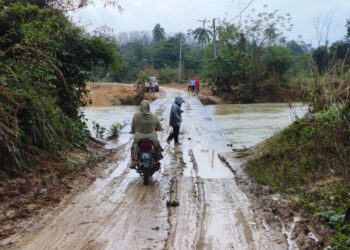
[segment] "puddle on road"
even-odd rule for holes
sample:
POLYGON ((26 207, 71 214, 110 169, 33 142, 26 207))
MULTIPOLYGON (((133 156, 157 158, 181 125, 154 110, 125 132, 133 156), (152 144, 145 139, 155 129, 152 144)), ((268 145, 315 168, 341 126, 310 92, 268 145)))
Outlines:
POLYGON ((276 132, 292 123, 296 118, 296 116, 300 118, 304 116, 307 111, 307 106, 297 103, 292 104, 292 109, 290 109, 287 103, 267 103, 263 104, 239 104, 213 105, 207 106, 208 111, 212 114, 226 138, 233 144, 233 148, 239 148, 249 147, 257 144, 271 136, 276 132))
MULTIPOLYGON (((197 148, 193 149, 194 150, 192 151, 195 156, 195 160, 198 167, 198 171, 197 175, 203 178, 212 179, 228 178, 232 178, 233 174, 231 170, 227 167, 225 163, 220 160, 216 151, 197 148)), ((188 174, 185 171, 184 175, 188 174)))

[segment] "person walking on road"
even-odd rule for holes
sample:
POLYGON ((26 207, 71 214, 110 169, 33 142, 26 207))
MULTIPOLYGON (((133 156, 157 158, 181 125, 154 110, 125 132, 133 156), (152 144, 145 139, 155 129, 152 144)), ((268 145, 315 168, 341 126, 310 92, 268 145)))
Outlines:
POLYGON ((175 144, 175 145, 179 145, 179 137, 178 139, 181 124, 182 120, 182 115, 181 104, 185 102, 183 98, 184 97, 178 96, 175 99, 175 101, 172 106, 171 109, 169 124, 172 128, 172 132, 171 133, 168 137, 166 141, 169 145, 174 138, 175 144))

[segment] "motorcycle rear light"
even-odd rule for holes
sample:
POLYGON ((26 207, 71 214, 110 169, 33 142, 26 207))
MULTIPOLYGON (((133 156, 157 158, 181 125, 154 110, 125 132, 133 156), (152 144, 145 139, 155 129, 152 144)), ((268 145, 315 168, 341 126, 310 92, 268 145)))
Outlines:
POLYGON ((150 141, 142 141, 139 143, 139 147, 142 148, 151 148, 153 145, 154 144, 150 141))

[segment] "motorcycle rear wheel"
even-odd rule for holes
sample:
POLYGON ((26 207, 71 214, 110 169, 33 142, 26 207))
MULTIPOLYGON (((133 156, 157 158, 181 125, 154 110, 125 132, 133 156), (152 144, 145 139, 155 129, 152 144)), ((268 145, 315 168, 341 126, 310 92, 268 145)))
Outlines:
POLYGON ((144 176, 144 185, 149 185, 150 177, 151 176, 147 173, 144 173, 143 178, 144 176))

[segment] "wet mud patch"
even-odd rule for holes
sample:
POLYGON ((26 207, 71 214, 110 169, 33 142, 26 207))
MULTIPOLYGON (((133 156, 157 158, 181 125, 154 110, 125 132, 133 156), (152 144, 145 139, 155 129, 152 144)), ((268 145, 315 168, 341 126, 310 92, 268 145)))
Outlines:
POLYGON ((74 170, 65 170, 63 166, 52 168, 49 173, 30 173, 26 176, 22 178, 17 178, 9 181, 6 187, 1 188, 0 211, 0 248, 16 246, 14 242, 7 242, 5 239, 15 234, 18 235, 25 234, 40 227, 41 226, 39 221, 51 211, 58 207, 61 202, 68 204, 70 199, 77 193, 86 188, 98 177, 103 177, 102 173, 106 166, 118 156, 120 150, 107 150, 95 144, 91 144, 87 151, 79 151, 70 152, 68 157, 76 166, 74 170))
POLYGON ((197 96, 200 101, 203 105, 214 105, 223 103, 224 102, 220 99, 216 97, 209 96, 203 95, 199 95, 197 96))
POLYGON ((290 197, 278 194, 274 194, 269 187, 258 184, 254 182, 245 174, 242 163, 244 164, 244 159, 238 159, 236 152, 220 154, 220 158, 227 164, 235 175, 236 182, 243 191, 244 191, 251 201, 251 208, 262 223, 265 229, 268 233, 272 233, 279 231, 283 233, 288 243, 288 249, 295 249, 297 248, 302 250, 311 249, 323 249, 330 243, 329 230, 323 226, 319 217, 311 215, 301 208, 301 206, 294 202, 290 197))

